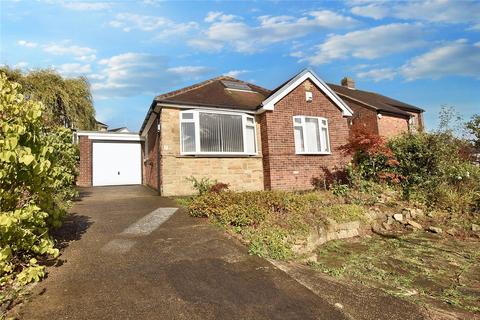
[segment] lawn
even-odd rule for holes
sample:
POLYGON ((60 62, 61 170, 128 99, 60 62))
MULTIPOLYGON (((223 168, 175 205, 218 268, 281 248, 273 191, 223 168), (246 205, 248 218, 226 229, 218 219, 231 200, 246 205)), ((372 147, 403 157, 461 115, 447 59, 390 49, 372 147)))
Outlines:
POLYGON ((346 240, 332 241, 316 249, 317 262, 309 262, 311 266, 332 276, 357 282, 372 287, 379 288, 389 293, 420 304, 427 304, 437 308, 455 311, 467 311, 471 313, 480 313, 480 242, 455 239, 451 237, 445 238, 431 234, 420 232, 401 236, 396 238, 387 238, 376 236, 346 240))

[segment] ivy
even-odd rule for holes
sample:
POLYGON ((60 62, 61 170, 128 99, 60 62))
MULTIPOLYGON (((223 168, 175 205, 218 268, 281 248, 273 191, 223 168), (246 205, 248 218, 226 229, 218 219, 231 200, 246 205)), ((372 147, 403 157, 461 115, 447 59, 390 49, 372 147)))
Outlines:
POLYGON ((21 93, 21 88, 19 84, 8 80, 5 74, 0 72, 0 291, 7 286, 23 285, 30 282, 40 280, 44 275, 43 260, 58 257, 59 251, 55 247, 55 243, 49 232, 52 228, 60 226, 63 218, 76 192, 73 186, 78 151, 72 142, 71 131, 61 127, 47 126, 43 117, 45 109, 43 104, 32 99, 26 99, 21 93))

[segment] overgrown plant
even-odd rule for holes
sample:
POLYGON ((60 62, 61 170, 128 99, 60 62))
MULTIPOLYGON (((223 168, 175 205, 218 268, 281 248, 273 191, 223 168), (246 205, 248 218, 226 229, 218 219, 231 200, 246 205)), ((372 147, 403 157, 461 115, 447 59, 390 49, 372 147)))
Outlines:
POLYGON ((192 183, 192 187, 197 191, 200 196, 209 192, 213 186, 217 184, 217 180, 212 180, 206 177, 203 177, 199 179, 193 176, 186 178, 186 180, 192 183))
POLYGON ((70 130, 63 128, 49 128, 44 125, 43 118, 44 108, 42 104, 31 99, 26 99, 19 92, 19 84, 8 81, 5 74, 0 73, 0 271, 0 291, 6 286, 22 285, 32 281, 38 281, 44 274, 43 260, 58 256, 59 252, 54 246, 54 242, 49 233, 51 229, 60 225, 70 200, 76 194, 73 184, 75 177, 75 166, 78 152, 72 142, 70 130))

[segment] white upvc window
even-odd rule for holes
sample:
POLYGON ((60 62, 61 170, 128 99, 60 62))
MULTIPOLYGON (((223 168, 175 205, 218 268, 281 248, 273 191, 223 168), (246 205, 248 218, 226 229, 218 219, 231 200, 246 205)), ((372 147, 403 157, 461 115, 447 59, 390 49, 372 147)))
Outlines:
POLYGON ((305 116, 293 116, 295 148, 296 154, 330 154, 330 143, 328 127, 328 121, 326 118, 305 116))
POLYGON ((257 150, 256 131, 255 118, 249 114, 208 110, 189 110, 180 112, 180 147, 182 155, 257 155, 257 150))

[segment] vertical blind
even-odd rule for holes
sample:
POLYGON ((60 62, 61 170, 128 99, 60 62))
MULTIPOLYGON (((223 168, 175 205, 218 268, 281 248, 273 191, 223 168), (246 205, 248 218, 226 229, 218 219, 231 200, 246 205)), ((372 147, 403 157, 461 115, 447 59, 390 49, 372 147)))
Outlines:
POLYGON ((192 111, 181 112, 181 149, 183 153, 235 153, 256 154, 256 149, 255 121, 252 116, 241 114, 235 114, 192 111))
POLYGON ((200 148, 201 152, 243 152, 243 139, 242 116, 240 115, 219 114, 211 113, 199 113, 200 135, 200 148))

